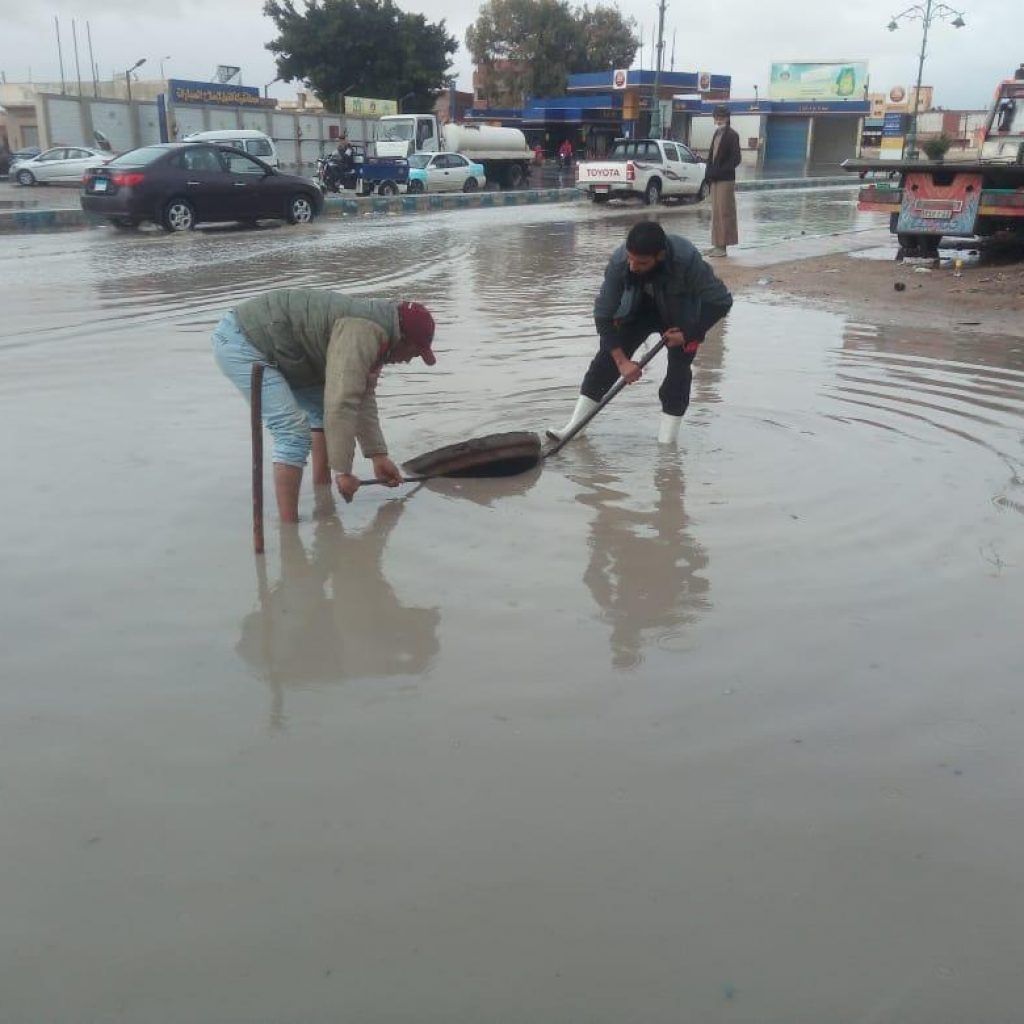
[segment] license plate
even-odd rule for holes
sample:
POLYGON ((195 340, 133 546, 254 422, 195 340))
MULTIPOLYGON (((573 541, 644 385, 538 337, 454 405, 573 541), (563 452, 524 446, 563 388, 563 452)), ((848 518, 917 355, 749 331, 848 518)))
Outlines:
POLYGON ((109 183, 107 179, 98 178, 93 181, 93 192, 107 192, 109 183))
POLYGON ((948 219, 952 217, 955 211, 951 210, 935 209, 925 209, 917 211, 916 215, 923 219, 931 219, 935 220, 942 219, 948 219))
POLYGON ((610 187, 606 185, 594 185, 594 191, 598 193, 606 193, 610 191, 610 187))

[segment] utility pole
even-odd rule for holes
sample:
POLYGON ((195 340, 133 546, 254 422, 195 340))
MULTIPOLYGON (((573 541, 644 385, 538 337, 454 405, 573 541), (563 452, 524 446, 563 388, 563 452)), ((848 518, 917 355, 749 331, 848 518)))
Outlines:
POLYGON ((92 74, 94 91, 94 97, 99 97, 98 80, 98 71, 96 63, 94 59, 91 38, 91 30, 89 22, 86 20, 86 26, 89 52, 90 64, 92 74))
POLYGON ((652 138, 661 138, 663 134, 663 128, 661 114, 661 104, 659 92, 660 86, 660 80, 663 63, 664 35, 664 22, 666 6, 666 0, 660 0, 659 7, 659 15, 657 36, 656 65, 652 100, 651 127, 650 133, 652 138))
POLYGON ((61 80, 61 95, 66 93, 64 69, 59 24, 58 16, 54 15, 60 68, 61 80))
POLYGON ((82 85, 80 69, 76 24, 75 19, 72 20, 73 46, 74 50, 78 96, 82 97, 82 85))

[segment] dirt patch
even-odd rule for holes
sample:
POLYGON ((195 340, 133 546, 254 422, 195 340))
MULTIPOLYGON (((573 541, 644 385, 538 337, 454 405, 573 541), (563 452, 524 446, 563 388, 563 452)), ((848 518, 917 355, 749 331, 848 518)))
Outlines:
POLYGON ((858 258, 847 253, 809 258, 763 267, 746 267, 727 261, 716 261, 715 270, 735 292, 808 298, 857 315, 928 326, 961 326, 981 331, 1011 334, 1021 334, 1024 309, 1024 264, 1016 253, 989 258, 984 263, 963 267, 958 278, 952 267, 920 268, 891 260, 858 258))

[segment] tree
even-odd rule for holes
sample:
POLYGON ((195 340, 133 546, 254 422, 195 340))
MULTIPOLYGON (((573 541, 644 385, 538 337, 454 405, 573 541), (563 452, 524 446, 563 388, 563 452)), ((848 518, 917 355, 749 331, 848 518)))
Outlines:
POLYGON ((445 22, 428 23, 423 15, 404 13, 390 0, 307 0, 304 12, 297 11, 293 0, 266 0, 263 13, 273 21, 279 35, 265 47, 276 55, 277 74, 284 81, 302 80, 308 84, 328 109, 338 110, 341 92, 377 98, 407 97, 402 110, 431 111, 435 96, 445 87, 453 55, 458 48, 457 39, 447 34, 445 22))
POLYGON ((635 19, 625 19, 617 8, 598 4, 594 9, 586 5, 576 11, 576 19, 580 35, 580 44, 570 69, 573 73, 608 70, 615 68, 628 68, 631 64, 639 46, 635 19))
POLYGON ((602 4, 571 8, 566 0, 489 0, 481 8, 477 21, 467 29, 466 44, 482 75, 484 98, 496 105, 518 105, 526 95, 563 94, 569 72, 599 71, 629 66, 639 45, 633 19, 624 19, 616 8, 602 4))

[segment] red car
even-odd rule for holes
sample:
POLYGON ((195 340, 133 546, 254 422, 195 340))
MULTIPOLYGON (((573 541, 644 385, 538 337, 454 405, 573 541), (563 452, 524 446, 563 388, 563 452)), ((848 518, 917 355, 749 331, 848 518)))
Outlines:
POLYGON ((200 223, 233 221, 252 224, 262 219, 282 219, 294 224, 311 222, 323 209, 324 197, 312 179, 280 172, 242 151, 213 144, 184 142, 149 145, 120 155, 102 167, 91 169, 83 176, 82 209, 105 217, 117 227, 133 227, 148 220, 171 232, 190 230, 200 223))

